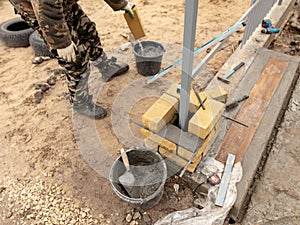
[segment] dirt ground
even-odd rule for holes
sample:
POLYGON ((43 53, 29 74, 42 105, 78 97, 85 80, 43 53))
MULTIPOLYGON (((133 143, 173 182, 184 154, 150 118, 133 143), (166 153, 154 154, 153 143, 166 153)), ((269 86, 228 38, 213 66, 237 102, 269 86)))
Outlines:
MULTIPOLYGON (((0 43, 0 101, 1 105, 0 124, 0 148, 1 171, 0 176, 0 224, 18 224, 151 224, 171 212, 191 207, 193 203, 193 192, 175 177, 167 181, 162 199, 158 205, 147 211, 134 211, 129 204, 125 203, 116 196, 107 177, 110 162, 104 162, 106 170, 100 173, 90 159, 101 155, 89 157, 83 135, 89 137, 89 130, 83 134, 79 132, 91 121, 73 114, 66 96, 67 84, 63 75, 58 75, 58 81, 45 94, 40 105, 33 102, 34 83, 45 82, 47 78, 57 72, 58 67, 55 58, 38 65, 32 64, 34 53, 31 47, 23 48, 9 48, 0 43), (175 193, 173 185, 179 184, 179 192, 175 193)), ((119 155, 118 150, 122 147, 131 147, 132 142, 127 143, 127 134, 116 134, 120 123, 113 115, 112 111, 126 108, 129 100, 126 91, 131 90, 144 78, 136 72, 133 55, 130 50, 121 51, 119 47, 131 40, 128 28, 121 13, 112 11, 103 1, 84 0, 79 3, 97 26, 103 47, 107 53, 117 55, 119 60, 128 62, 131 68, 127 74, 102 85, 96 101, 109 110, 108 118, 92 122, 100 139, 108 154, 114 159, 119 155)), ((183 30, 184 1, 175 1, 141 0, 136 2, 147 36, 143 39, 160 41, 166 48, 162 67, 167 66, 180 56, 183 30)), ((197 47, 227 29, 237 21, 250 4, 249 0, 238 1, 207 0, 200 1, 196 41, 197 47)), ((154 97, 140 98, 127 112, 139 122, 142 114, 155 99, 155 96, 163 91, 169 83, 165 81, 146 88, 154 97)), ((237 45, 241 35, 236 33, 208 66, 211 76, 220 68, 237 45)), ((11 5, 7 2, 0 2, 0 21, 5 21, 15 16, 11 5)), ((168 76, 169 81, 176 82, 180 81, 180 68, 175 68, 168 76)), ((138 137, 138 128, 131 126, 132 132, 138 137)), ((136 95, 142 94, 146 89, 138 89, 136 95)), ((99 73, 92 71, 95 78, 99 73)))

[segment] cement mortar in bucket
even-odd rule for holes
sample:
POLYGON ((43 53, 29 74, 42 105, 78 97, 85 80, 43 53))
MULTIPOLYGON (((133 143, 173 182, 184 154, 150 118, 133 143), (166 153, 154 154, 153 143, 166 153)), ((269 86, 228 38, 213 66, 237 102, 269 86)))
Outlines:
POLYGON ((151 76, 159 72, 160 71, 162 59, 165 52, 163 45, 157 42, 148 40, 146 41, 139 41, 134 44, 133 48, 133 52, 135 56, 137 70, 139 74, 141 74, 145 76, 151 76))
POLYGON ((139 209, 146 210, 151 208, 159 202, 163 194, 164 186, 165 182, 167 178, 167 169, 166 164, 161 155, 154 151, 150 149, 142 148, 133 148, 126 151, 131 169, 132 172, 135 178, 134 186, 132 188, 137 192, 137 196, 132 197, 127 194, 125 189, 119 181, 119 177, 126 171, 126 169, 123 163, 121 156, 116 159, 111 168, 110 175, 110 181, 114 191, 118 197, 127 202, 131 204, 134 208, 139 209))

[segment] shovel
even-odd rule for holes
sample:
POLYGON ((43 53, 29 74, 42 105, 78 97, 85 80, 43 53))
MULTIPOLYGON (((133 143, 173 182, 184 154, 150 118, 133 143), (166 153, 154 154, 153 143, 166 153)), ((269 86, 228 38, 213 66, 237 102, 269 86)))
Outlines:
POLYGON ((137 194, 133 187, 135 182, 135 178, 130 168, 129 161, 126 153, 124 149, 122 148, 120 151, 123 162, 126 169, 125 173, 120 176, 119 179, 120 184, 122 185, 130 197, 137 197, 136 194, 137 194))

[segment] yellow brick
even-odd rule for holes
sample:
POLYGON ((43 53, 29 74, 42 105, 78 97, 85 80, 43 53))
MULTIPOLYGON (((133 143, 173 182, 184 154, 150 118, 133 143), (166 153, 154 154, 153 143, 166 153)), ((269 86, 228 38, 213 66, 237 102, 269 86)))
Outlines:
MULTIPOLYGON (((200 148, 197 154, 187 169, 187 171, 193 173, 196 169, 203 157, 206 155, 212 144, 215 140, 219 132, 222 119, 219 119, 219 120, 214 127, 208 136, 205 140, 203 144, 200 148)), ((183 169, 186 164, 191 158, 193 154, 189 151, 181 147, 178 148, 178 154, 177 156, 173 150, 172 152, 160 145, 159 149, 159 153, 164 157, 175 163, 177 165, 182 167, 183 169)), ((151 148, 157 151, 158 149, 158 144, 150 139, 146 139, 145 142, 146 147, 151 148)))
POLYGON ((175 122, 178 118, 178 114, 175 114, 172 119, 171 119, 169 123, 172 124, 176 123, 175 122))
POLYGON ((152 133, 150 131, 143 128, 141 128, 140 131, 142 135, 145 139, 150 137, 152 133))
POLYGON ((226 103, 228 95, 226 91, 220 86, 216 87, 218 88, 208 89, 210 90, 205 90, 206 95, 211 98, 215 100, 220 101, 226 103))
POLYGON ((159 136, 159 135, 151 133, 151 132, 147 130, 142 128, 141 131, 142 135, 146 138, 145 139, 154 143, 158 146, 158 145, 165 148, 166 149, 171 152, 176 151, 176 144, 172 142, 171 142, 164 138, 159 136))
POLYGON ((174 115, 177 111, 176 108, 178 108, 178 102, 176 99, 172 101, 163 99, 164 98, 159 98, 145 113, 142 117, 142 119, 143 125, 147 128, 156 132, 159 132, 166 124, 170 122, 174 115))
POLYGON ((191 151, 189 151, 182 147, 178 147, 178 155, 186 160, 190 160, 193 154, 191 151))
POLYGON ((166 149, 171 152, 176 151, 176 144, 167 140, 163 138, 158 135, 156 135, 154 134, 149 137, 150 140, 156 143, 162 147, 164 147, 166 149))
POLYGON ((222 121, 220 118, 219 120, 216 124, 213 129, 205 140, 199 151, 192 162, 189 166, 187 170, 188 171, 192 173, 193 173, 204 156, 206 155, 212 144, 215 140, 218 135, 220 129, 221 121, 222 121))
MULTIPOLYGON (((196 95, 193 89, 191 89, 190 94, 190 98, 189 111, 193 113, 195 113, 198 109, 200 105, 200 104, 196 95)), ((174 84, 166 91, 166 95, 167 94, 174 97, 179 101, 180 97, 180 93, 177 93, 177 89, 179 85, 178 84, 174 84)), ((200 92, 199 94, 202 101, 203 101, 204 103, 207 98, 206 94, 204 92, 200 92)))
POLYGON ((147 138, 147 139, 144 140, 144 143, 146 147, 152 149, 156 151, 158 150, 158 146, 157 143, 154 142, 147 138))
POLYGON ((220 119, 225 107, 226 106, 222 103, 212 99, 207 99, 205 103, 204 102, 205 109, 204 111, 201 107, 190 120, 189 122, 188 131, 194 134, 203 139, 205 139, 211 131, 219 119, 220 119))
POLYGON ((160 145, 161 146, 165 148, 171 152, 175 152, 177 147, 176 144, 165 139, 163 139, 160 145))
POLYGON ((178 99, 165 93, 160 97, 160 98, 167 101, 168 102, 172 105, 173 105, 173 106, 176 110, 178 113, 178 109, 179 103, 178 99))
POLYGON ((164 158, 168 158, 171 161, 175 163, 175 164, 180 166, 183 167, 186 165, 187 161, 176 155, 175 152, 171 153, 171 152, 167 150, 162 147, 159 148, 159 152, 164 158))

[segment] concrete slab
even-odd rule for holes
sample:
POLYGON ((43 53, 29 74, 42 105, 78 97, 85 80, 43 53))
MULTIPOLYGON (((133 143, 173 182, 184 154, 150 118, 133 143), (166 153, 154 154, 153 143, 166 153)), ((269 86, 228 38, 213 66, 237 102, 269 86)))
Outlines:
MULTIPOLYGON (((265 50, 262 53, 268 52, 269 57, 278 59, 290 62, 289 63, 277 88, 266 110, 263 118, 260 123, 250 144, 241 161, 244 172, 241 182, 237 184, 238 195, 237 199, 230 213, 231 218, 232 218, 236 221, 241 221, 246 205, 247 205, 252 192, 251 187, 255 179, 255 176, 269 142, 273 137, 274 128, 279 125, 285 110, 295 83, 300 75, 296 72, 299 66, 300 59, 271 51, 265 50)), ((260 60, 265 57, 265 54, 260 56, 260 60)))
POLYGON ((199 137, 189 132, 185 132, 180 129, 177 127, 171 124, 167 124, 159 133, 160 137, 164 137, 174 143, 178 144, 178 146, 182 147, 192 152, 193 153, 194 152, 202 146, 204 142, 204 140, 199 138, 199 137))
MULTIPOLYGON (((283 65, 281 78, 274 89, 271 96, 264 109, 261 113, 263 113, 258 125, 255 129, 251 129, 251 138, 248 139, 246 148, 239 152, 239 149, 232 149, 227 145, 228 148, 222 148, 224 140, 231 127, 232 122, 223 120, 219 134, 207 155, 215 157, 216 153, 221 161, 227 155, 222 155, 219 151, 234 150, 238 155, 237 159, 241 161, 244 173, 242 180, 237 186, 238 192, 237 200, 230 213, 230 217, 237 221, 241 219, 243 214, 243 210, 247 204, 251 193, 251 187, 255 178, 256 173, 269 141, 272 137, 274 129, 278 124, 290 96, 291 91, 298 77, 297 69, 299 65, 300 59, 262 48, 258 50, 254 61, 235 90, 230 96, 230 98, 235 99, 245 94, 250 94, 252 90, 257 88, 257 84, 263 75, 270 75, 264 70, 270 61, 276 61, 283 65)), ((199 171, 196 174, 190 175, 188 179, 194 181, 189 181, 191 185, 198 186, 203 180, 199 171)), ((254 104, 252 105, 256 107, 255 102, 247 102, 247 100, 230 112, 230 116, 234 117, 240 113, 244 105, 254 104)), ((269 86, 273 79, 270 79, 269 83, 265 83, 266 91, 265 95, 269 91, 267 87, 269 86)), ((254 110, 253 115, 250 115, 250 122, 256 121, 252 118, 256 113, 254 110)), ((244 141, 243 137, 240 137, 242 142, 244 141)), ((280 73, 280 69, 276 72, 280 73)))

